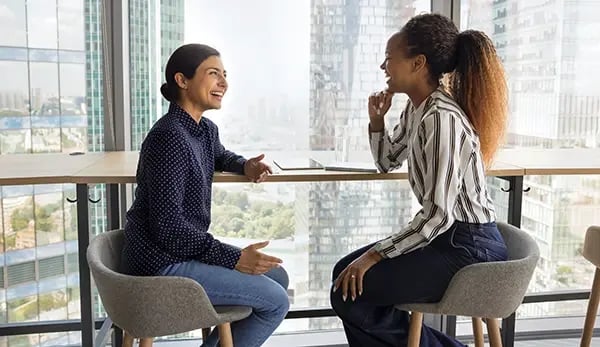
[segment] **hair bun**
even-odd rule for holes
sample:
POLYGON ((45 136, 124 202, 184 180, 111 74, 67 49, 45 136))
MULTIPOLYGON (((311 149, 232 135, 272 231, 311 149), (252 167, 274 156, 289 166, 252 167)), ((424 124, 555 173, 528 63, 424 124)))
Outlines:
POLYGON ((162 94, 164 98, 170 102, 174 102, 175 101, 175 97, 172 89, 167 83, 163 83, 160 89, 161 93, 162 94))

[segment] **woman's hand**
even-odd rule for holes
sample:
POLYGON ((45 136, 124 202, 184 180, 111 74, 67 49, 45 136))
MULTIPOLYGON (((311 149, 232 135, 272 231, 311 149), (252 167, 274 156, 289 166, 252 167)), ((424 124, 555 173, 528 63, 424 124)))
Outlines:
POLYGON ((254 183, 258 183, 262 182, 266 179, 269 174, 272 174, 272 170, 270 166, 262 162, 265 156, 264 154, 260 154, 259 156, 251 158, 246 161, 244 165, 244 173, 247 178, 254 183))
POLYGON ((353 301, 356 299, 357 295, 361 295, 363 291, 363 278, 365 273, 374 265, 383 259, 379 253, 372 249, 364 253, 347 266, 338 276, 334 283, 334 292, 341 287, 343 300, 345 301, 349 293, 353 301))
POLYGON ((370 128, 372 132, 379 132, 383 130, 385 125, 384 121, 384 117, 390 108, 393 96, 393 93, 386 91, 382 91, 371 94, 368 99, 368 109, 370 121, 370 128))
POLYGON ((282 260, 278 258, 267 255, 258 250, 266 247, 269 243, 269 241, 263 241, 263 242, 252 244, 241 250, 241 255, 235 267, 236 270, 244 273, 256 275, 263 274, 274 268, 279 266, 282 262, 282 260))

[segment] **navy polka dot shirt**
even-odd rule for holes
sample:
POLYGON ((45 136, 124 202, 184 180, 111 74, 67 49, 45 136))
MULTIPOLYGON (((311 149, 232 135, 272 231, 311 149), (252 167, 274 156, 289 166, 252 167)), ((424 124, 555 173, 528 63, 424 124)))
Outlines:
POLYGON ((222 266, 233 269, 242 254, 239 248, 220 242, 207 232, 211 219, 211 187, 214 171, 227 171, 243 174, 245 158, 225 149, 219 140, 218 129, 214 123, 205 117, 198 123, 186 112, 176 104, 172 103, 167 114, 157 121, 146 137, 142 145, 136 176, 137 187, 134 202, 127 214, 127 222, 125 228, 126 239, 123 251, 124 263, 127 272, 133 275, 156 275, 165 267, 172 264, 192 260, 197 260, 207 264, 222 266))

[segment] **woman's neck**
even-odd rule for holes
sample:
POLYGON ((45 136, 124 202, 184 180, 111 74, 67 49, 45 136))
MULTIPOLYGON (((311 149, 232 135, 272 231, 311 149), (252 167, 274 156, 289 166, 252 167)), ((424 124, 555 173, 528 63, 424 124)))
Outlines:
POLYGON ((204 110, 200 107, 192 102, 188 100, 182 100, 177 102, 177 104, 193 118, 196 123, 198 123, 201 121, 204 110))
POLYGON ((411 92, 407 93, 411 101, 415 108, 418 108, 424 100, 436 90, 438 86, 436 84, 435 86, 431 84, 428 84, 415 88, 415 90, 411 92))

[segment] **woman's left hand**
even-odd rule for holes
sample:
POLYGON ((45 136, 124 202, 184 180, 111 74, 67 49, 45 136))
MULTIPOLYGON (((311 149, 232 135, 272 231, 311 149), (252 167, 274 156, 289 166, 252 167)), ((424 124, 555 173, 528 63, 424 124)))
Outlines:
POLYGON ((345 301, 349 293, 353 301, 356 299, 357 295, 361 295, 363 290, 363 278, 366 272, 374 265, 383 259, 379 253, 372 249, 370 249, 352 262, 340 273, 334 283, 334 292, 341 287, 343 300, 345 301))
POLYGON ((259 156, 251 158, 246 161, 244 165, 244 173, 247 178, 251 181, 257 183, 263 182, 267 178, 268 174, 272 174, 272 170, 270 166, 262 162, 265 156, 264 154, 260 154, 259 156))

